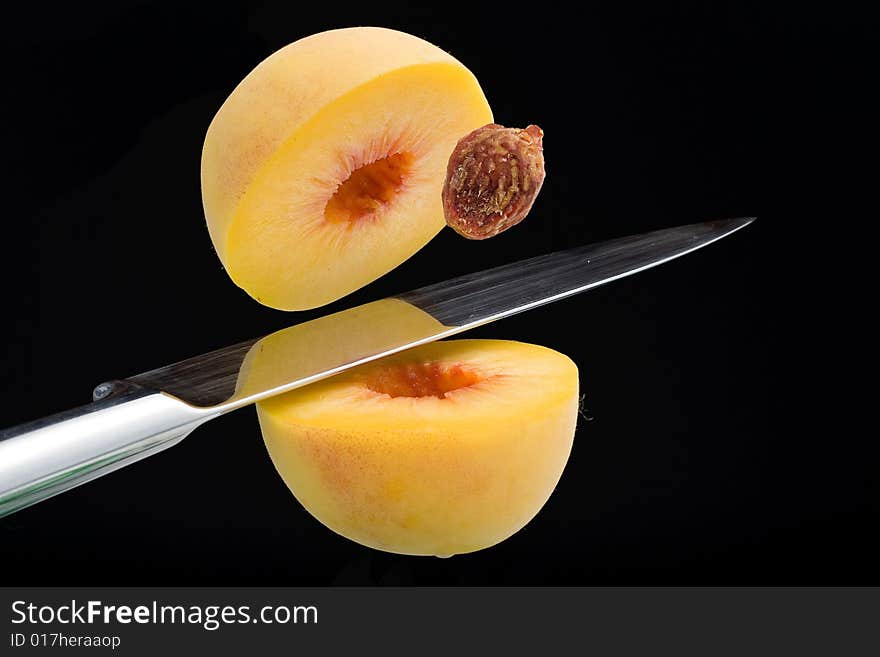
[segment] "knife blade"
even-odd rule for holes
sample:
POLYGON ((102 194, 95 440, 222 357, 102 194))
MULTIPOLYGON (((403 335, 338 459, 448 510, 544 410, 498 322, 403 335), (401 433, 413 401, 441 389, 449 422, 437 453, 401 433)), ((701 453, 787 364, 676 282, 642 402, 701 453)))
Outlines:
POLYGON ((752 217, 711 221, 666 229, 557 252, 473 273, 299 324, 258 339, 250 340, 121 380, 105 382, 95 388, 91 404, 0 432, 0 517, 172 446, 201 424, 226 412, 322 379, 367 362, 432 341, 446 338, 488 323, 556 301, 645 270, 694 251, 735 232, 754 221, 752 217), (332 346, 319 350, 313 347, 317 344, 332 346))

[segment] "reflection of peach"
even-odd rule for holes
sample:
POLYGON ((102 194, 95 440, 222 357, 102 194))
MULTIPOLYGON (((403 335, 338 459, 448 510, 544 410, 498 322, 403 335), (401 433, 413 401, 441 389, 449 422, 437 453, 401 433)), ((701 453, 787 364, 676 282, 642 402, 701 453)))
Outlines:
POLYGON ((431 315, 402 300, 390 298, 366 304, 284 329, 261 339, 249 350, 240 368, 234 399, 240 399, 276 388, 305 377, 384 352, 436 335, 447 328, 431 315))
POLYGON ((378 549, 407 554, 443 556, 486 548, 514 534, 538 512, 556 485, 569 455, 576 422, 578 399, 578 368, 565 356, 547 348, 515 342, 484 340, 461 340, 428 344, 363 366, 258 404, 258 413, 267 448, 279 473, 305 508, 333 530, 353 540, 378 549))
POLYGON ((492 120, 491 111, 476 79, 463 65, 442 50, 411 35, 380 28, 351 28, 321 33, 296 42, 275 53, 255 68, 237 87, 218 112, 207 132, 202 159, 203 201, 212 241, 231 278, 264 305, 290 310, 311 308, 333 301, 384 274, 417 251, 444 226, 441 192, 447 161, 459 137, 492 120))

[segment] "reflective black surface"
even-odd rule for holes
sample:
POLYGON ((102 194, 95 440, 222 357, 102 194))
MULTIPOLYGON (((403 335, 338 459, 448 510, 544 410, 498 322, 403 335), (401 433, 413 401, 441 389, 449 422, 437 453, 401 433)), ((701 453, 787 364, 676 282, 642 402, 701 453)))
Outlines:
POLYGON ((14 94, 4 106, 4 261, 4 375, 0 427, 88 402, 94 385, 283 328, 292 323, 483 268, 578 245, 716 217, 758 215, 760 220, 734 237, 659 268, 475 331, 474 336, 532 341, 562 351, 577 362, 586 399, 571 460, 553 497, 537 518, 515 537, 488 551, 446 560, 408 558, 371 552, 333 534, 301 509, 271 467, 251 408, 217 419, 164 454, 0 521, 0 579, 5 584, 483 584, 877 584, 876 515, 861 438, 844 430, 802 431, 796 422, 822 413, 821 398, 790 399, 791 378, 780 353, 793 345, 805 359, 817 349, 797 330, 783 330, 788 299, 800 289, 817 253, 798 251, 796 235, 819 229, 789 209, 794 198, 814 191, 793 176, 782 134, 811 135, 826 125, 783 103, 794 87, 811 88, 828 59, 801 55, 834 37, 856 46, 869 40, 859 21, 802 10, 783 14, 757 4, 633 8, 607 2, 567 12, 546 6, 524 18, 469 3, 465 22, 449 2, 412 7, 365 3, 359 8, 291 4, 121 2, 19 6, 6 11, 5 84, 14 94), (377 23, 414 32, 451 51, 477 73, 501 124, 543 127, 548 177, 530 218, 497 238, 476 244, 447 231, 387 277, 330 306, 294 317, 259 306, 227 280, 203 224, 199 187, 199 157, 204 131, 225 96, 254 65, 281 45, 323 28, 377 23))

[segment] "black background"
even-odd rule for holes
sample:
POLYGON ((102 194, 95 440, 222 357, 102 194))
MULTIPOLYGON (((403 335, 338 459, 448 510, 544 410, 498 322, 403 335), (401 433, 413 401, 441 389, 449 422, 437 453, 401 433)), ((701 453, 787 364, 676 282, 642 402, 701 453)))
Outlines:
POLYGON ((794 127, 808 122, 784 100, 812 80, 822 44, 867 42, 865 24, 811 10, 769 11, 764 5, 598 4, 565 11, 548 5, 525 15, 486 5, 361 3, 360 9, 333 3, 198 3, 118 2, 22 6, 5 15, 3 231, 3 401, 0 425, 6 426, 89 401, 92 386, 267 332, 318 314, 289 315, 257 305, 229 281, 214 253, 204 225, 199 188, 199 157, 206 127, 227 94, 261 60, 290 41, 324 29, 370 23, 409 31, 449 50, 476 73, 501 124, 539 123, 546 132, 547 183, 528 221, 494 240, 474 244, 445 231, 404 265, 320 314, 518 258, 617 236, 718 217, 758 215, 758 222, 732 237, 669 265, 477 331, 474 335, 536 342, 569 354, 580 367, 586 407, 569 464, 553 497, 533 522, 509 540, 483 552, 443 560, 380 554, 333 535, 298 506, 271 467, 252 408, 218 419, 165 453, 0 521, 0 579, 5 584, 316 584, 878 584, 873 533, 877 518, 861 463, 840 436, 816 436, 796 429, 792 418, 818 411, 818 399, 791 400, 781 350, 795 338, 782 331, 787 296, 779 236, 793 221, 780 207, 789 169, 778 157, 794 127))

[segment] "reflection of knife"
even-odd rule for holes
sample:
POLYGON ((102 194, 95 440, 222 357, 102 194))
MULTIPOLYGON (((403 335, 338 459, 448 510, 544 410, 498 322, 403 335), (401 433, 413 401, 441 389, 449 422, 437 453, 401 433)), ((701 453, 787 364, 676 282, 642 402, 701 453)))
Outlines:
POLYGON ((722 238, 751 223, 752 217, 701 223, 619 239, 542 256, 449 280, 388 299, 360 306, 286 329, 261 339, 245 342, 126 379, 102 384, 95 389, 93 403, 0 432, 0 517, 172 446, 199 425, 226 412, 340 372, 353 366, 432 341, 437 340, 592 288, 676 258, 722 238))

